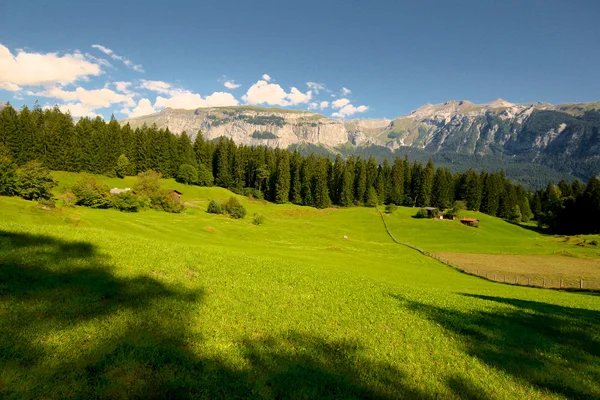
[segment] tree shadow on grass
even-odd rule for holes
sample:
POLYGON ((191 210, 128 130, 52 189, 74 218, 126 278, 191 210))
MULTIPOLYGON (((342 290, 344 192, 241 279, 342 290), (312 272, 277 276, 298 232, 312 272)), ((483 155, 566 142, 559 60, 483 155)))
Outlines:
POLYGON ((476 311, 466 312, 438 307, 409 300, 399 296, 393 296, 406 307, 441 325, 446 329, 460 336, 467 352, 490 366, 509 373, 520 381, 528 383, 542 390, 572 398, 591 399, 600 397, 600 312, 554 305, 538 302, 498 297, 464 294, 473 299, 483 300, 510 306, 510 308, 501 307, 493 311, 476 311))
POLYGON ((390 365, 366 357, 359 344, 348 341, 334 341, 294 332, 258 339, 247 339, 236 344, 241 359, 233 362, 219 356, 203 354, 204 340, 189 325, 203 298, 203 292, 172 287, 150 277, 122 277, 117 274, 108 257, 103 255, 91 243, 63 241, 52 237, 0 231, 0 397, 9 399, 34 398, 145 398, 349 398, 382 399, 431 397, 409 383, 405 373, 390 365))

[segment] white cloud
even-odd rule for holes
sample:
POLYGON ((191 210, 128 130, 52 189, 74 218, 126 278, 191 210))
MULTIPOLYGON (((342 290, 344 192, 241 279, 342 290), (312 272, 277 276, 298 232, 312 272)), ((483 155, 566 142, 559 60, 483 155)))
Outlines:
POLYGON ((315 82, 307 82, 306 84, 308 87, 310 89, 317 94, 319 94, 320 91, 327 90, 325 86, 323 84, 315 82))
POLYGON ((352 93, 351 90, 345 87, 342 87, 341 92, 343 96, 346 96, 352 93))
MULTIPOLYGON (((81 103, 68 103, 64 104, 58 105, 59 110, 64 113, 69 112, 72 116, 77 117, 94 117, 99 116, 89 108, 81 103)), ((43 107, 46 108, 51 108, 49 107, 43 107)))
POLYGON ((310 110, 314 110, 318 108, 319 106, 319 104, 315 102, 311 102, 308 106, 309 111, 310 110))
POLYGON ((145 98, 141 98, 136 107, 132 110, 125 108, 121 110, 122 113, 128 115, 129 118, 132 118, 145 115, 151 114, 156 112, 149 99, 145 98))
POLYGON ((327 108, 329 106, 329 102, 327 101, 321 101, 319 105, 319 108, 322 109, 327 108))
POLYGON ((350 100, 349 100, 346 98, 342 98, 337 100, 336 100, 331 103, 332 108, 337 109, 341 108, 349 104, 350 104, 350 100))
POLYGON ((224 86, 229 89, 236 89, 240 87, 241 86, 240 84, 236 84, 234 80, 229 80, 224 83, 224 86))
POLYGON ((267 82, 271 80, 271 77, 267 74, 263 74, 262 77, 263 80, 267 81, 267 82))
POLYGON ((88 60, 81 54, 77 52, 60 56, 56 53, 30 53, 19 49, 15 57, 8 48, 0 44, 0 84, 4 88, 16 89, 17 86, 30 85, 65 84, 71 83, 79 79, 85 79, 91 76, 99 76, 102 72, 99 64, 88 60))
POLYGON ((128 88, 133 84, 131 82, 121 81, 120 81, 113 82, 114 86, 115 86, 117 91, 122 93, 130 95, 134 93, 128 88))
POLYGON ((259 80, 249 88, 246 94, 242 98, 246 103, 255 105, 258 104, 263 104, 283 106, 289 106, 309 102, 312 97, 311 91, 303 93, 293 86, 288 94, 280 85, 269 83, 265 80, 259 80))
POLYGON ((78 87, 73 91, 66 91, 58 87, 52 87, 41 92, 35 93, 38 96, 54 98, 60 99, 68 102, 73 101, 78 101, 81 106, 85 106, 91 110, 101 108, 108 107, 116 103, 122 103, 132 106, 136 105, 131 96, 125 95, 106 88, 89 90, 82 87, 78 87))
POLYGON ((144 72, 143 68, 141 65, 133 63, 132 61, 122 56, 117 55, 114 51, 102 45, 95 44, 91 46, 91 47, 96 49, 111 57, 112 59, 120 61, 129 68, 130 68, 138 72, 144 72))
POLYGON ((173 88, 171 84, 163 81, 145 80, 141 80, 141 88, 164 94, 172 95, 177 93, 177 90, 173 88))
POLYGON ((203 99, 201 95, 188 91, 181 91, 174 94, 169 98, 158 96, 154 105, 154 108, 161 108, 165 107, 185 109, 192 109, 204 107, 213 107, 234 106, 239 104, 238 100, 230 93, 222 92, 216 92, 203 99))
POLYGON ((368 111, 369 107, 364 105, 363 105, 356 107, 351 104, 346 104, 348 105, 343 106, 339 111, 332 113, 332 117, 342 118, 353 115, 353 114, 368 111))
POLYGON ((22 90, 21 89, 21 87, 11 82, 0 82, 0 89, 6 90, 9 91, 14 91, 14 92, 22 90))

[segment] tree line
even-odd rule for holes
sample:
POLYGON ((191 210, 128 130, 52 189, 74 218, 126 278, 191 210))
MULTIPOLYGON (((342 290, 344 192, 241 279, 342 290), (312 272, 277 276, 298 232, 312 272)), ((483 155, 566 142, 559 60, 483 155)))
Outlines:
POLYGON ((229 189, 239 194, 250 195, 277 203, 291 203, 316 207, 392 204, 421 207, 432 206, 443 210, 453 206, 455 201, 463 201, 468 209, 514 221, 526 221, 535 217, 540 224, 557 231, 564 230, 566 220, 572 229, 597 230, 588 223, 580 224, 581 217, 573 218, 583 211, 597 219, 600 212, 600 194, 596 188, 598 179, 592 178, 587 186, 579 181, 570 184, 563 180, 559 185, 549 184, 545 191, 530 193, 522 186, 512 183, 503 172, 469 171, 454 174, 447 168, 436 168, 431 159, 425 164, 397 156, 391 163, 386 159, 379 165, 374 157, 365 158, 350 156, 344 159, 338 154, 333 161, 328 156, 312 154, 306 155, 286 149, 239 145, 226 137, 207 141, 199 131, 194 141, 184 132, 177 136, 168 130, 146 125, 133 130, 128 124, 121 126, 113 116, 107 123, 101 118, 82 118, 75 123, 68 113, 63 113, 57 108, 43 110, 36 104, 31 111, 27 106, 17 113, 9 104, 0 113, 0 140, 16 164, 21 166, 34 159, 53 170, 124 176, 152 170, 186 183, 208 186, 215 185, 229 189), (577 213, 566 210, 577 209, 577 213))

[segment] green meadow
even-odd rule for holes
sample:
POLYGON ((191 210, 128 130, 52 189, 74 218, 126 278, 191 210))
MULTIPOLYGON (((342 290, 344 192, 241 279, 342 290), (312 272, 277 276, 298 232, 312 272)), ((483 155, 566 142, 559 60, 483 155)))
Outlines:
MULTIPOLYGON (((152 211, 133 213, 75 207, 39 208, 36 203, 16 198, 0 197, 0 397, 10 399, 119 398, 362 398, 393 399, 397 398, 528 399, 600 398, 600 298, 597 292, 570 292, 505 285, 466 275, 389 239, 377 210, 363 207, 324 210, 238 198, 249 212, 243 221, 204 212, 210 199, 225 200, 233 194, 224 189, 187 186, 165 179, 162 186, 180 190, 188 207, 181 215, 152 211), (260 227, 251 223, 253 213, 262 213, 267 219, 260 227)), ((416 209, 401 208, 385 218, 396 237, 431 252, 543 255, 572 254, 575 258, 596 259, 599 251, 479 214, 482 224, 477 230, 456 222, 411 219, 416 209)), ((82 175, 55 172, 57 196, 82 175)), ((134 178, 118 179, 96 177, 111 187, 133 187, 134 178)))

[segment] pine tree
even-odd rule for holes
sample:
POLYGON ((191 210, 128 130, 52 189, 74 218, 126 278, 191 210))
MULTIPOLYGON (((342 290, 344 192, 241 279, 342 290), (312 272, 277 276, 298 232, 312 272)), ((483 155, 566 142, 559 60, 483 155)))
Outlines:
POLYGON ((391 191, 390 202, 396 205, 400 205, 403 204, 404 194, 405 175, 404 170, 404 164, 400 157, 396 157, 392 168, 391 175, 391 191))
POLYGON ((291 183, 290 184, 290 201, 295 204, 302 204, 301 188, 302 188, 301 174, 302 166, 302 158, 298 152, 294 150, 294 153, 292 153, 290 169, 291 169, 290 174, 291 183))
POLYGON ((221 187, 229 188, 233 185, 233 180, 230 168, 230 159, 228 139, 221 137, 218 142, 215 149, 215 166, 214 173, 216 184, 221 187))
POLYGON ((326 158, 319 157, 316 164, 315 174, 313 175, 314 179, 313 187, 314 191, 313 195, 315 207, 320 208, 326 208, 331 206, 331 201, 329 195, 327 177, 327 167, 329 162, 326 158))
POLYGON ((277 163, 276 175, 275 192, 275 202, 280 204, 287 203, 289 200, 291 179, 290 174, 290 168, 289 155, 287 151, 284 151, 281 155, 277 163))
POLYGON ((367 180, 366 165, 359 156, 355 163, 355 172, 354 195, 354 200, 356 205, 363 204, 366 197, 367 191, 367 180))

